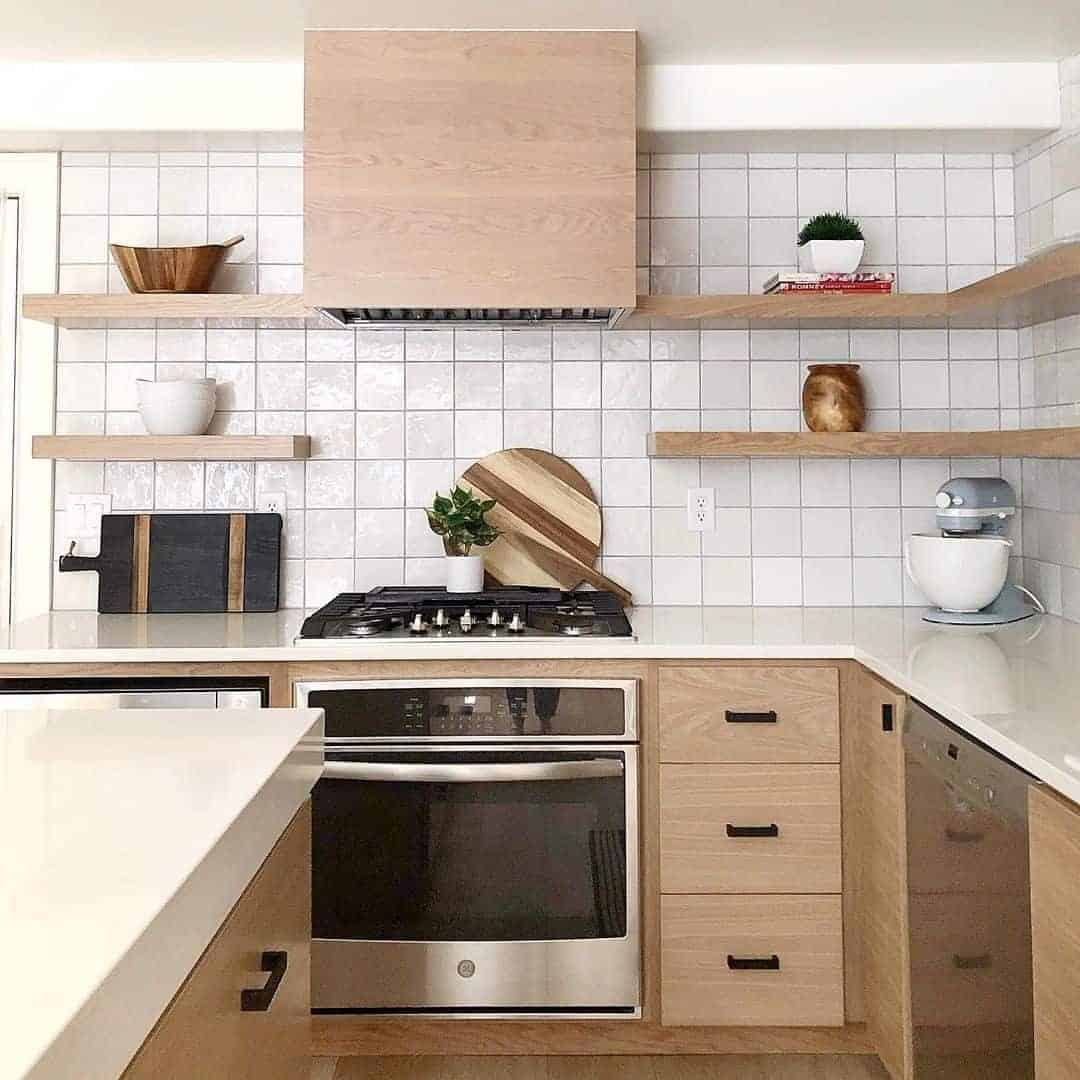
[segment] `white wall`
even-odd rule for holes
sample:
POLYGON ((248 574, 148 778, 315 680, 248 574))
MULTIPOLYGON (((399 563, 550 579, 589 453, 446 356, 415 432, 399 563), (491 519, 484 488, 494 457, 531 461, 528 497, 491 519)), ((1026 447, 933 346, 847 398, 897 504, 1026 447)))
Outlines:
MULTIPOLYGON (((251 509, 258 491, 286 490, 286 598, 291 606, 318 604, 342 588, 441 581, 440 549, 421 508, 475 458, 503 446, 537 446, 567 457, 586 475, 604 506, 603 570, 631 587, 639 603, 898 604, 922 599, 902 580, 901 535, 932 526, 932 494, 951 472, 1002 471, 999 461, 649 461, 644 443, 649 429, 798 429, 800 382, 810 361, 851 359, 863 364, 872 428, 942 429, 1016 427, 1019 415, 1016 331, 825 330, 815 331, 676 330, 356 331, 313 326, 162 323, 60 332, 58 431, 138 431, 133 399, 134 378, 179 373, 215 376, 224 386, 217 431, 311 433, 315 456, 308 463, 57 463, 58 502, 67 491, 109 490, 117 511, 251 509), (717 530, 703 536, 686 531, 686 490, 703 484, 716 490, 717 530)), ((794 265, 797 224, 823 209, 846 209, 860 218, 869 238, 867 265, 896 272, 905 291, 938 291, 991 273, 1013 261, 1012 155, 740 153, 656 155, 639 158, 639 277, 641 292, 758 291, 765 275, 794 265)), ((98 291, 124 288, 108 262, 106 240, 146 243, 217 239, 239 230, 250 239, 231 254, 221 288, 269 291, 299 290, 302 228, 299 142, 262 151, 257 136, 235 136, 221 149, 65 153, 62 174, 61 284, 64 289, 98 291)), ((59 606, 93 606, 93 575, 66 575, 56 583, 59 606)))

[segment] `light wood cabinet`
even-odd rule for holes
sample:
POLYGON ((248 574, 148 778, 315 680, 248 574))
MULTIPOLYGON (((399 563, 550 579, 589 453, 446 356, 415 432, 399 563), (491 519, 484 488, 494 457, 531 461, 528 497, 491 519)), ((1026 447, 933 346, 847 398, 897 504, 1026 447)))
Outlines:
POLYGON ((849 686, 851 697, 844 716, 850 726, 851 757, 844 762, 852 776, 845 786, 844 826, 846 851, 845 888, 859 923, 858 945, 862 958, 864 1011, 871 1040, 885 1068, 895 1080, 908 1080, 913 1076, 914 1060, 909 936, 904 754, 902 740, 905 703, 904 695, 862 670, 849 686))
POLYGON ((1035 1026, 1035 1059, 1037 1080, 1073 1080, 1080 1075, 1080 907, 1077 900, 1077 884, 1080 879, 1080 807, 1044 789, 1033 787, 1029 792, 1030 830, 1031 901, 1035 1026))
POLYGON ((839 1026, 844 1022, 841 897, 739 895, 735 896, 667 896, 663 898, 662 1008, 664 1025, 720 1025, 839 1026))
POLYGON ((348 31, 309 31, 305 36, 304 208, 305 212, 304 302, 317 307, 432 308, 534 308, 633 307, 636 301, 635 243, 636 159, 636 36, 633 31, 348 31))
POLYGON ((660 760, 667 763, 835 763, 839 761, 839 697, 837 669, 830 667, 702 667, 668 667, 660 671, 660 760))
POLYGON ((823 666, 700 666, 666 666, 659 671, 661 938, 661 1015, 664 1026, 842 1026, 844 1021, 841 801, 838 668, 823 666))
POLYGON ((128 1080, 308 1080, 311 1069, 310 997, 311 871, 311 815, 309 803, 294 818, 122 1076, 128 1080), (249 1000, 249 1006, 267 1006, 248 1012, 241 1008, 242 991, 262 989, 275 975, 262 969, 264 954, 270 952, 279 971, 283 953, 286 967, 270 1001, 249 1000))
POLYGON ((839 893, 841 889, 841 819, 839 767, 830 765, 665 765, 661 767, 661 885, 665 893, 839 893))

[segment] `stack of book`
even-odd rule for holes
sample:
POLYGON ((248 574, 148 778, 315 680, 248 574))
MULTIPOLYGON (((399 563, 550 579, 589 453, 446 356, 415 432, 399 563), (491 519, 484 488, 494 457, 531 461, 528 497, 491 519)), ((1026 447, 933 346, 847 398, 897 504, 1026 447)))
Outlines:
POLYGON ((810 293, 860 293, 887 294, 893 291, 894 274, 889 272, 827 273, 781 272, 773 275, 764 282, 763 289, 764 294, 801 292, 810 293))

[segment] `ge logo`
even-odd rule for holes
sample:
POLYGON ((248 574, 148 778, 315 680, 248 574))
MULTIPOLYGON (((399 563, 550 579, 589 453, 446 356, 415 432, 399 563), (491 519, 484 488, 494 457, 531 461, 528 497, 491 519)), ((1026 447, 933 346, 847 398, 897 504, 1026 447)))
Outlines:
POLYGON ((473 977, 476 971, 476 966, 474 962, 470 960, 462 960, 457 967, 457 971, 460 977, 465 978, 469 978, 473 977))

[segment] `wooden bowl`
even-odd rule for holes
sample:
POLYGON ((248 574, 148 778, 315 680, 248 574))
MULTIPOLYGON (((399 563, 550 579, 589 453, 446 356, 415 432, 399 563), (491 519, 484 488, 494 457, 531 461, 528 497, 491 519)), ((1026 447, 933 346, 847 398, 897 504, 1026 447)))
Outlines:
POLYGON ((227 250, 245 238, 238 234, 219 244, 173 247, 141 247, 110 244, 110 249, 117 266, 131 293, 207 293, 227 250))

